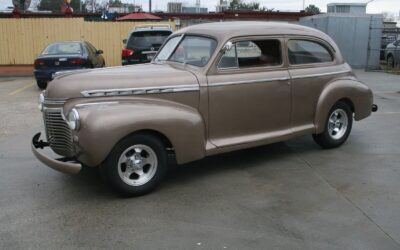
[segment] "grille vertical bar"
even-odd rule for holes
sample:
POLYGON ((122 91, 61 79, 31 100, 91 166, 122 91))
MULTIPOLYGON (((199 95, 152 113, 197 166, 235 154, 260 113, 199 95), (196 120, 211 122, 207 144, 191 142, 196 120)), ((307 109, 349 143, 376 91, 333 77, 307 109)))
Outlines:
POLYGON ((58 154, 63 156, 70 157, 74 156, 74 148, 71 130, 66 122, 63 118, 61 114, 62 110, 60 109, 46 109, 44 112, 44 117, 47 139, 50 144, 50 146, 54 152, 58 154))

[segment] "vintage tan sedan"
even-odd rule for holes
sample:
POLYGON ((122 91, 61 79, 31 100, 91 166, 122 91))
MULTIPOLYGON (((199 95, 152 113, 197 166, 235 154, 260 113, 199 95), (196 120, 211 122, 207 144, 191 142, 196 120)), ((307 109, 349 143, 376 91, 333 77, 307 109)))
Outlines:
POLYGON ((126 195, 140 195, 152 190, 162 179, 166 172, 170 157, 179 164, 191 162, 215 154, 277 142, 308 134, 312 135, 316 142, 324 148, 338 147, 346 141, 352 128, 353 116, 356 121, 366 118, 377 109, 370 89, 356 78, 350 67, 344 60, 337 46, 329 36, 317 30, 292 24, 261 22, 221 22, 190 26, 172 34, 167 40, 151 63, 140 65, 79 71, 58 75, 40 96, 40 108, 43 113, 47 142, 41 141, 39 132, 32 140, 32 149, 37 158, 50 167, 65 173, 76 174, 85 166, 94 167, 99 166, 103 175, 116 190, 126 195), (59 159, 50 158, 40 150, 47 146, 63 157, 59 159))

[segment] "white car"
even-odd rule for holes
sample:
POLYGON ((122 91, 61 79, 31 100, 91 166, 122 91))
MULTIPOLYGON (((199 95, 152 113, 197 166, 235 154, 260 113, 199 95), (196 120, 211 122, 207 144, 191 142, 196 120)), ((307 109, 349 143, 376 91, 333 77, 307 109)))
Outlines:
POLYGON ((397 65, 400 64, 400 40, 398 40, 396 41, 391 43, 386 46, 385 54, 385 58, 389 67, 393 68, 397 65))

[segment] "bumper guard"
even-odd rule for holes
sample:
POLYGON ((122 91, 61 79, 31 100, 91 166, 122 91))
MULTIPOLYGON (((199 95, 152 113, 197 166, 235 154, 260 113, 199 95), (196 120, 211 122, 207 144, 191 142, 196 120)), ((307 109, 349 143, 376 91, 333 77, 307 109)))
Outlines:
POLYGON ((37 133, 33 138, 32 140, 31 147, 33 153, 39 161, 40 161, 44 164, 53 169, 67 174, 76 174, 80 172, 82 168, 82 166, 80 163, 70 162, 73 159, 67 158, 53 159, 47 156, 38 150, 49 146, 49 142, 44 142, 41 140, 39 140, 41 133, 37 133))

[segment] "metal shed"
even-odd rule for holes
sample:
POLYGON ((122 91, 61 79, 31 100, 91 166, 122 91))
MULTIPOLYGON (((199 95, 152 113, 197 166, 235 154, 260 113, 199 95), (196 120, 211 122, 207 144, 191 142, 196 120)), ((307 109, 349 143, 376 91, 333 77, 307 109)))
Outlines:
POLYGON ((329 13, 300 18, 299 24, 315 28, 324 32, 330 36, 337 44, 347 62, 353 67, 358 68, 375 69, 379 68, 381 42, 383 23, 383 15, 362 14, 358 15, 350 14, 329 13))

